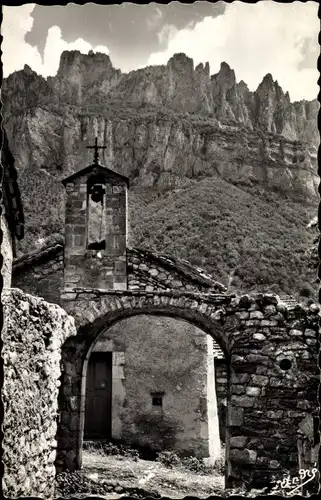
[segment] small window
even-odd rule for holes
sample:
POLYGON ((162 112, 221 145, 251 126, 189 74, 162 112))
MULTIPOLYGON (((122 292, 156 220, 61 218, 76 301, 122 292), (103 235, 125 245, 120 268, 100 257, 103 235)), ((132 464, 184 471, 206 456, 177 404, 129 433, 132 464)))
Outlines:
POLYGON ((164 393, 151 393, 152 397, 152 405, 155 406, 163 406, 163 397, 164 393))
POLYGON ((280 368, 285 371, 289 370, 291 368, 292 364, 291 360, 289 359, 282 359, 279 364, 280 368))

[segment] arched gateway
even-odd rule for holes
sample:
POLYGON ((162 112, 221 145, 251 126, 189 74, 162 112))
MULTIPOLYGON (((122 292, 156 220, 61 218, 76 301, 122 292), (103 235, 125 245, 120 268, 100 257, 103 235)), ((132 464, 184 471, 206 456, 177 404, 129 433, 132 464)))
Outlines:
POLYGON ((258 294, 240 297, 227 295, 223 286, 199 269, 192 268, 187 262, 127 247, 127 179, 100 165, 95 161, 93 165, 64 180, 67 192, 65 245, 64 254, 64 287, 61 302, 66 311, 75 318, 78 334, 66 341, 62 354, 62 380, 59 400, 60 416, 57 435, 58 449, 56 464, 58 470, 66 469, 75 470, 81 466, 81 454, 84 424, 86 373, 89 356, 95 343, 106 329, 123 319, 143 314, 164 315, 184 320, 198 327, 215 339, 225 354, 229 375, 227 401, 226 442, 226 487, 245 482, 254 486, 265 484, 274 475, 282 477, 284 469, 298 471, 296 436, 298 425, 315 407, 318 382, 316 351, 318 320, 318 307, 305 309, 298 305, 285 305, 278 296, 258 294))

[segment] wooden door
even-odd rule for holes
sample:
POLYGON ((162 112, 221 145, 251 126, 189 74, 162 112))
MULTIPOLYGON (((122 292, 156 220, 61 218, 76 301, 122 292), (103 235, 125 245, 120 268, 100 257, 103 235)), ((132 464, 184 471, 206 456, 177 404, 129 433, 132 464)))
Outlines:
POLYGON ((86 387, 85 425, 84 432, 84 438, 87 439, 99 438, 104 439, 111 439, 112 391, 112 352, 93 352, 90 357, 87 368, 86 387))

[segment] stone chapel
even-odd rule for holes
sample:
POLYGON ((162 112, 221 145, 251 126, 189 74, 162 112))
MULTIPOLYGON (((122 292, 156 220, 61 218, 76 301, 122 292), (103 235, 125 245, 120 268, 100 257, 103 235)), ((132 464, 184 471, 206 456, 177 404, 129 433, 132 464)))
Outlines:
MULTIPOLYGON (((213 459, 220 455, 219 426, 214 372, 213 341, 211 337, 186 322, 186 329, 176 329, 163 318, 152 318, 144 315, 133 323, 131 319, 122 321, 103 332, 91 350, 88 360, 86 383, 84 439, 111 439, 157 450, 164 449, 174 449, 178 452, 213 459)), ((64 266, 63 287, 61 303, 78 289, 126 290, 128 285, 127 250, 128 221, 127 194, 129 183, 127 178, 98 163, 97 149, 93 163, 63 180, 66 191, 64 266)))

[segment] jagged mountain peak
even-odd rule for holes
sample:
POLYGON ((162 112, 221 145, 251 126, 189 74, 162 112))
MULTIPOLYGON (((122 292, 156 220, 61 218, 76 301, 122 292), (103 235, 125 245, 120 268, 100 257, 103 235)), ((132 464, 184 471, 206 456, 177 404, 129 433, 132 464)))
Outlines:
POLYGON ((25 64, 23 69, 22 71, 26 74, 38 74, 27 64, 25 64))
POLYGON ((107 54, 99 52, 95 52, 91 51, 87 54, 82 53, 78 50, 71 50, 73 51, 64 50, 61 55, 57 76, 63 76, 67 72, 74 71, 78 67, 80 70, 85 71, 91 70, 94 67, 96 71, 103 68, 102 67, 114 69, 113 65, 110 58, 107 54))
POLYGON ((202 73, 204 73, 208 78, 210 75, 210 67, 208 62, 206 62, 205 65, 203 63, 199 63, 195 68, 195 72, 202 73))
POLYGON ((21 89, 29 87, 32 76, 32 89, 27 91, 32 95, 32 99, 25 95, 23 107, 34 106, 44 102, 44 93, 46 101, 56 103, 58 107, 69 105, 85 108, 91 107, 102 111, 112 103, 119 102, 123 106, 149 106, 162 107, 176 113, 191 113, 212 118, 223 123, 238 123, 251 129, 259 128, 265 132, 280 135, 290 140, 308 141, 315 146, 319 141, 316 116, 319 107, 317 102, 302 101, 291 105, 289 93, 283 91, 277 80, 275 82, 271 73, 266 74, 255 91, 250 91, 245 81, 237 83, 235 72, 225 60, 221 63, 219 71, 211 77, 209 63, 199 63, 194 70, 194 61, 183 52, 174 54, 165 65, 153 65, 127 73, 123 73, 114 67, 108 54, 90 51, 87 55, 75 50, 62 52, 57 75, 46 80, 28 67, 4 80, 3 89, 5 106, 19 113, 22 98, 18 96, 21 89), (6 94, 10 103, 5 102, 6 94))
POLYGON ((261 84, 259 85, 273 85, 275 83, 273 77, 271 73, 267 73, 263 78, 261 84))
POLYGON ((223 72, 228 72, 232 71, 234 72, 234 70, 232 70, 230 66, 227 62, 223 61, 222 63, 221 61, 220 67, 220 71, 223 72))

